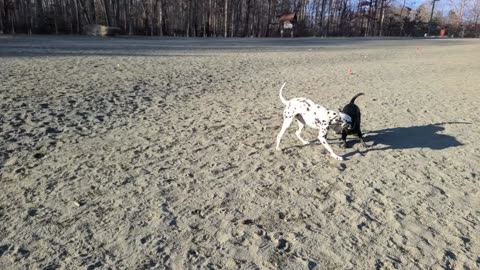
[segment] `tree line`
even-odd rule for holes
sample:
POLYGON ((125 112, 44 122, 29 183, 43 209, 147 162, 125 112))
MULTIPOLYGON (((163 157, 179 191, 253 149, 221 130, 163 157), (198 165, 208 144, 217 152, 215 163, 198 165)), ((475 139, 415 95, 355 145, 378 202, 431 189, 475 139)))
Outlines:
POLYGON ((30 34, 81 34, 84 26, 90 24, 98 24, 120 28, 123 35, 131 35, 202 37, 278 37, 283 26, 278 19, 279 15, 295 12, 294 36, 422 36, 430 30, 433 35, 438 35, 441 28, 446 29, 446 34, 465 37, 479 37, 480 0, 440 0, 448 2, 448 15, 436 10, 431 17, 431 8, 434 0, 430 0, 414 8, 405 0, 0 0, 0 33, 7 34, 23 33, 30 34))

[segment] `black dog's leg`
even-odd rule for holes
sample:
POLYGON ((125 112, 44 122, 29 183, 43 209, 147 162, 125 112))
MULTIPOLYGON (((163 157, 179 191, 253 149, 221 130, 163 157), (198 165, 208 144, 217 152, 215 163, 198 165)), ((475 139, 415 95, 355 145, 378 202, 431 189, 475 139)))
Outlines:
POLYGON ((347 135, 348 135, 346 130, 343 129, 342 132, 342 139, 343 143, 341 145, 342 148, 347 148, 347 144, 346 141, 347 135))
POLYGON ((363 146, 363 147, 368 148, 369 148, 369 145, 366 144, 363 138, 363 135, 360 128, 361 124, 361 115, 359 111, 357 122, 358 126, 356 128, 357 134, 363 146))
POLYGON ((366 144, 363 138, 363 135, 360 130, 359 130, 357 134, 363 146, 363 147, 367 148, 371 147, 367 144, 366 144))

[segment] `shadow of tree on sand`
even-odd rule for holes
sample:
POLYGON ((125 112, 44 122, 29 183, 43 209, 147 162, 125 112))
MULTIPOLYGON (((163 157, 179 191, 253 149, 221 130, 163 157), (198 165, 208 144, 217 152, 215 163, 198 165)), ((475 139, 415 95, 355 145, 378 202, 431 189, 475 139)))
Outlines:
POLYGON ((365 151, 354 151, 346 155, 349 156, 359 152, 363 154, 370 151, 374 151, 392 149, 402 149, 425 148, 436 150, 441 150, 464 145, 453 136, 437 133, 445 130, 444 126, 448 124, 472 124, 467 122, 447 122, 445 123, 440 123, 418 126, 392 128, 374 131, 369 132, 365 139, 366 143, 373 142, 372 147, 364 150, 365 151), (375 146, 381 146, 379 147, 373 147, 375 146))

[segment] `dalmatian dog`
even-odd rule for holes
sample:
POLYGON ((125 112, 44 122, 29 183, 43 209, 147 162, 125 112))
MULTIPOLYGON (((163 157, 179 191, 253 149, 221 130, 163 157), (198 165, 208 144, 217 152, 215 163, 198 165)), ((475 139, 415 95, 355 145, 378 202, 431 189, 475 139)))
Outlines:
POLYGON ((276 149, 281 151, 280 142, 285 132, 295 118, 298 124, 298 129, 295 134, 304 145, 310 143, 303 139, 300 134, 305 125, 315 129, 319 129, 319 133, 318 138, 323 145, 328 151, 332 157, 338 160, 343 160, 343 157, 336 155, 327 141, 327 133, 331 125, 339 125, 343 128, 349 129, 352 121, 351 117, 341 112, 325 109, 327 108, 321 106, 306 98, 294 98, 287 101, 281 94, 286 83, 281 86, 279 93, 280 100, 286 107, 283 113, 283 124, 280 132, 277 137, 276 144, 276 149))

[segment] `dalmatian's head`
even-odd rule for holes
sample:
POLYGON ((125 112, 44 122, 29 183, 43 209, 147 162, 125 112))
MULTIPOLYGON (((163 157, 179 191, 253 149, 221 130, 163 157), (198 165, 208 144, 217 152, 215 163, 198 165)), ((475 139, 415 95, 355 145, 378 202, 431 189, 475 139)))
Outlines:
POLYGON ((352 129, 352 120, 350 116, 342 112, 328 111, 328 115, 330 123, 331 124, 335 125, 339 125, 343 128, 341 129, 348 129, 348 130, 352 129))

